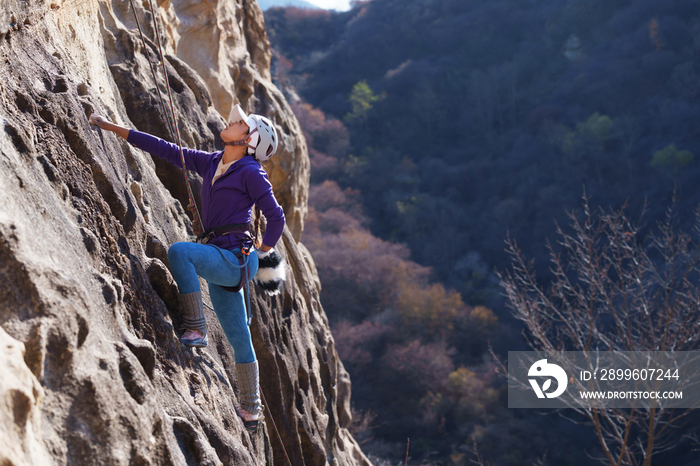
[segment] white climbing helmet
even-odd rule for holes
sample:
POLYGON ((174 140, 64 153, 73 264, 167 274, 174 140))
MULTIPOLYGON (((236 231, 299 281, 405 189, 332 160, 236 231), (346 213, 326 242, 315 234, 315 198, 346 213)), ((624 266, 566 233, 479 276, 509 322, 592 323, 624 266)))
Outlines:
POLYGON ((278 145, 278 138, 276 130, 272 122, 264 116, 254 114, 249 117, 256 120, 256 126, 260 139, 255 150, 255 157, 259 162, 264 162, 270 159, 276 152, 278 145))
POLYGON ((265 162, 271 158, 276 152, 278 145, 278 138, 276 130, 272 122, 267 118, 263 116, 255 114, 247 115, 237 103, 231 110, 229 117, 229 121, 234 121, 243 120, 250 129, 249 133, 246 137, 251 137, 251 141, 247 145, 249 154, 254 156, 259 162, 265 162))

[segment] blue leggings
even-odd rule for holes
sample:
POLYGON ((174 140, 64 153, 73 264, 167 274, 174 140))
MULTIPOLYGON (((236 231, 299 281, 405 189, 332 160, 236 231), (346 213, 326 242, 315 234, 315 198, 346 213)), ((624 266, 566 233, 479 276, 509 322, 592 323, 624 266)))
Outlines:
MULTIPOLYGON (((203 277, 208 283, 210 297, 217 316, 228 340, 234 350, 236 363, 242 364, 255 362, 256 358, 252 343, 251 336, 246 320, 246 313, 243 289, 236 293, 229 292, 216 285, 235 286, 239 284, 243 269, 230 264, 240 265, 237 256, 231 251, 197 243, 179 242, 169 247, 168 254, 171 271, 180 293, 185 294, 200 291, 199 276, 203 277)), ((258 258, 256 253, 252 252, 248 263, 248 280, 252 279, 258 271, 258 258)))

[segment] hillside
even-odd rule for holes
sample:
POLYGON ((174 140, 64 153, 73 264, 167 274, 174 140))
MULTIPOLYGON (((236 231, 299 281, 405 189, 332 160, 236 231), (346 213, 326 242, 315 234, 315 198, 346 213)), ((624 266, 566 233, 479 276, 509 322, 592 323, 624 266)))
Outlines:
MULTIPOLYGON (((303 237, 314 255, 323 287, 321 294, 338 347, 354 380, 354 405, 366 422, 360 437, 367 452, 394 464, 408 436, 416 459, 429 464, 470 464, 477 441, 484 464, 596 464, 600 451, 591 429, 537 413, 508 409, 503 379, 495 375, 488 344, 505 360, 508 351, 527 349, 527 335, 506 304, 497 273, 512 266, 505 242, 510 237, 532 263, 543 288, 552 279, 549 246, 559 253, 557 226, 568 232, 571 211, 581 216, 582 196, 587 198, 593 214, 623 208, 633 220, 645 215, 639 238, 643 244, 656 222, 663 221, 675 198, 673 226, 692 232, 700 199, 697 191, 700 105, 700 13, 695 2, 684 0, 548 1, 372 0, 358 3, 348 12, 305 11, 293 8, 268 10, 265 15, 273 51, 273 79, 289 98, 310 146, 311 174, 309 221, 303 237)), ((673 434, 679 449, 654 456, 654 464, 696 464, 683 428, 673 434)))
POLYGON ((474 270, 463 266, 476 254, 489 269, 507 264, 502 241, 509 233, 537 259, 547 258, 541 239, 553 232, 554 220, 564 223, 565 212, 579 206, 584 189, 594 206, 619 206, 629 200, 631 208, 639 212, 645 199, 661 201, 653 206, 655 219, 675 187, 686 212, 700 201, 694 183, 700 169, 696 159, 680 160, 678 154, 687 150, 696 157, 700 150, 696 124, 700 109, 697 87, 700 22, 695 1, 679 0, 537 2, 507 1, 412 1, 382 0, 367 2, 346 13, 291 16, 272 11, 265 17, 274 48, 291 62, 290 79, 304 100, 349 125, 351 144, 342 162, 356 171, 337 175, 342 184, 361 189, 374 234, 409 245, 417 262, 437 268, 441 279, 469 294, 464 284, 474 270), (357 114, 349 99, 355 85, 364 81, 371 94, 364 95, 369 109, 357 114), (428 253, 434 231, 450 238, 450 254, 428 253))

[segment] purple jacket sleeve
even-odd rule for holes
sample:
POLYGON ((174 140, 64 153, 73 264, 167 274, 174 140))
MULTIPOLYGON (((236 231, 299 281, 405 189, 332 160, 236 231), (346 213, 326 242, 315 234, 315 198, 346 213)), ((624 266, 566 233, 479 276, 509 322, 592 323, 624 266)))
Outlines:
MULTIPOLYGON (((145 151, 153 155, 168 161, 176 166, 181 167, 182 163, 178 146, 157 137, 132 129, 129 133, 127 141, 136 147, 145 151)), ((208 163, 212 155, 207 152, 183 148, 183 155, 185 159, 186 169, 194 171, 203 176, 208 166, 208 163)))
POLYGON ((251 198, 260 209, 264 215, 267 221, 266 229, 262 243, 268 246, 274 247, 281 236, 285 225, 285 218, 283 210, 276 200, 273 193, 271 184, 267 175, 261 167, 248 175, 245 182, 246 188, 251 198))

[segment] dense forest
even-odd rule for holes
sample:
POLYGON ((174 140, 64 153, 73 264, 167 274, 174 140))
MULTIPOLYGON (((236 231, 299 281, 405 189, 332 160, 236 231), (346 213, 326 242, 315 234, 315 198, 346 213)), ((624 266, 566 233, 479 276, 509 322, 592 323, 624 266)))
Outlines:
MULTIPOLYGON (((594 211, 623 208, 634 219, 646 211, 643 224, 651 226, 662 220, 676 194, 675 226, 691 231, 700 194, 696 187, 700 166, 694 155, 700 153, 700 12, 697 1, 687 0, 374 0, 356 2, 348 13, 275 7, 264 13, 275 57, 274 70, 278 84, 288 95, 307 137, 312 163, 311 208, 303 240, 315 257, 323 287, 322 296, 342 358, 353 378, 356 433, 377 464, 396 464, 410 436, 412 457, 427 464, 468 464, 473 460, 495 465, 546 464, 597 464, 601 453, 591 429, 556 416, 507 409, 505 384, 488 352, 489 343, 497 355, 527 348, 521 327, 504 300, 497 273, 512 265, 504 243, 510 237, 533 262, 540 282, 551 281, 548 243, 557 251, 557 225, 567 229, 569 212, 580 210, 584 195, 594 211)), ((654 464, 697 464, 687 425, 679 430, 677 449, 654 456, 654 464)))

